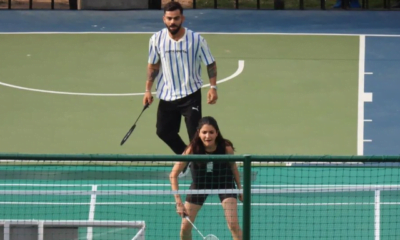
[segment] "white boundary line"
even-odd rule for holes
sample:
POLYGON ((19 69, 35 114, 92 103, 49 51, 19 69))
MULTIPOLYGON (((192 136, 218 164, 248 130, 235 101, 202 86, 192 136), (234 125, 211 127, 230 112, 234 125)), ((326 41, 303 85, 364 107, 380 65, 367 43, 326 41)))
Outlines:
MULTIPOLYGON (((256 32, 199 32, 199 34, 220 35, 300 35, 305 36, 303 35, 316 36, 362 36, 360 35, 371 37, 400 37, 400 34, 365 34, 359 33, 361 34, 327 33, 296 33, 264 32, 254 33, 256 32)), ((68 32, 52 32, 0 32, 0 36, 1 35, 34 34, 153 34, 156 32, 100 32, 92 31, 72 32, 74 31, 68 32)))
MULTIPOLYGON (((95 96, 135 96, 142 95, 145 93, 124 93, 118 94, 98 93, 81 93, 67 92, 55 91, 39 89, 29 88, 24 87, 10 84, 2 82, 0 82, 0 85, 6 86, 7 87, 30 91, 46 93, 54 94, 73 95, 95 96)), ((218 81, 216 82, 219 84, 230 80, 241 74, 244 68, 244 60, 239 60, 238 63, 238 67, 235 73, 232 74, 232 75, 218 81)), ((201 87, 203 88, 207 87, 211 84, 205 84, 201 87)), ((153 92, 154 95, 157 92, 153 92)))
MULTIPOLYGON (((157 195, 190 194, 209 194, 232 193, 236 194, 243 193, 243 189, 208 189, 194 190, 190 189, 180 190, 149 190, 100 190, 96 191, 68 190, 0 190, 0 195, 66 195, 70 196, 87 195, 97 194, 95 195, 110 196, 115 195, 119 196, 126 195, 157 195)), ((399 191, 400 187, 385 186, 373 187, 367 187, 363 186, 362 188, 358 187, 339 187, 323 188, 319 189, 314 187, 310 188, 293 188, 271 189, 259 189, 255 188, 251 189, 251 194, 282 194, 305 193, 320 193, 331 192, 335 193, 340 192, 369 192, 378 190, 385 191, 399 191)))
MULTIPOLYGON (((326 203, 251 203, 252 206, 322 206, 343 205, 374 205, 377 203, 371 202, 341 202, 331 203, 326 203)), ((82 203, 70 203, 62 202, 58 203, 50 202, 0 202, 0 204, 9 205, 88 205, 88 203, 80 202, 82 203)), ((175 202, 101 202, 96 205, 175 205, 175 202)), ((379 205, 400 205, 400 202, 380 202, 379 205)), ((217 203, 204 203, 204 205, 216 206, 220 206, 222 204, 219 202, 217 203)), ((238 205, 242 205, 242 203, 238 203, 238 205)))
POLYGON ((0 204, 18 205, 90 205, 90 203, 86 202, 0 202, 0 204))
MULTIPOLYGON (((91 197, 90 204, 89 214, 88 221, 93 221, 94 219, 95 212, 96 198, 97 185, 93 185, 92 188, 93 193, 92 193, 91 197)), ((87 230, 87 240, 92 240, 93 238, 93 229, 92 227, 88 227, 87 230)))
POLYGON ((359 62, 358 85, 358 112, 357 135, 357 155, 363 155, 364 151, 364 98, 363 100, 364 95, 365 65, 365 35, 361 35, 359 38, 359 62))
POLYGON ((380 217, 381 213, 380 208, 381 203, 380 198, 380 190, 376 190, 378 191, 375 191, 375 203, 374 220, 374 224, 375 232, 374 230, 375 240, 380 240, 380 217))
MULTIPOLYGON (((323 185, 323 184, 318 185, 308 184, 297 184, 279 185, 275 185, 271 184, 269 185, 252 185, 252 189, 256 188, 267 187, 273 187, 271 188, 277 187, 282 188, 287 187, 291 187, 308 188, 312 187, 316 188, 329 187, 359 187, 359 186, 372 188, 387 187, 400 188, 400 184, 344 184, 340 185, 340 184, 336 185, 332 184, 323 185)), ((84 187, 93 186, 93 184, 33 184, 1 184, 0 182, 0 186, 22 186, 45 187, 84 187)), ((123 186, 128 187, 141 187, 145 186, 152 187, 167 187, 169 191, 171 184, 137 184, 131 183, 133 184, 96 184, 96 186, 101 187, 119 187, 123 186)), ((190 186, 190 184, 180 184, 180 186, 190 186)))

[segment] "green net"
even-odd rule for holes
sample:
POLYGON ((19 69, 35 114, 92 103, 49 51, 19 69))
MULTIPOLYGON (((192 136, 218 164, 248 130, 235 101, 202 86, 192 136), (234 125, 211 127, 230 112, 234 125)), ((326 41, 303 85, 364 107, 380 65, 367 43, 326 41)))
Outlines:
MULTIPOLYGON (((375 239, 397 239, 400 235, 399 225, 400 213, 400 160, 395 157, 368 158, 364 157, 296 157, 236 156, 197 157, 171 156, 105 156, 83 155, 78 156, 42 155, 2 155, 0 163, 0 235, 5 239, 178 239, 183 231, 181 227, 184 220, 177 214, 174 194, 179 194, 184 203, 187 196, 207 196, 201 208, 193 205, 189 212, 199 211, 193 223, 204 236, 213 235, 221 239, 234 239, 235 234, 242 234, 244 239, 375 239), (202 189, 191 189, 193 181, 191 172, 177 179, 180 189, 174 192, 171 188, 170 176, 174 162, 179 161, 207 164, 212 161, 216 165, 222 161, 237 165, 242 188, 218 188, 223 179, 219 178, 217 187, 202 189)), ((194 228, 188 228, 193 239, 203 239, 194 228)))

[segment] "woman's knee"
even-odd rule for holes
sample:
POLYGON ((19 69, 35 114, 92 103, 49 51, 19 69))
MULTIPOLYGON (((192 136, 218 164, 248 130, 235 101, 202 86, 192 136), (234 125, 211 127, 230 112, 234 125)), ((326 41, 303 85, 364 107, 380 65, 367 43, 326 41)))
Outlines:
POLYGON ((188 222, 184 222, 181 226, 181 228, 180 235, 185 237, 190 236, 192 231, 192 227, 188 222))
POLYGON ((238 222, 231 221, 227 223, 229 230, 233 232, 237 232, 241 230, 241 229, 238 222))

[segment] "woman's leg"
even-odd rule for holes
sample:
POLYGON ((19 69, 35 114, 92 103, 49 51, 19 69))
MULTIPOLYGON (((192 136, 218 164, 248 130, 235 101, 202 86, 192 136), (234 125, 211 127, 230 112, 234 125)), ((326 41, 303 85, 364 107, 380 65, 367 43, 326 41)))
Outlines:
MULTIPOLYGON (((192 226, 189 221, 187 221, 184 217, 182 220, 180 235, 180 239, 183 240, 192 240, 192 226)), ((187 202, 185 202, 185 208, 188 214, 190 220, 193 224, 195 221, 195 219, 198 213, 202 206, 200 205, 195 204, 187 202)))
POLYGON ((237 209, 237 199, 232 197, 227 197, 229 198, 225 198, 222 202, 222 206, 224 210, 225 216, 229 230, 231 231, 232 236, 234 240, 242 240, 242 231, 240 227, 238 218, 237 209))

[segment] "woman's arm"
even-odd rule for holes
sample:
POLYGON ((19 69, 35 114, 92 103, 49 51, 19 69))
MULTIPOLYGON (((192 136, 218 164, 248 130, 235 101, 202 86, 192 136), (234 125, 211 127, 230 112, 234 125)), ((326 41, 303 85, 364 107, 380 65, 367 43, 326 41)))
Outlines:
MULTIPOLYGON (((230 163, 232 172, 233 173, 235 182, 238 189, 242 189, 240 178, 240 175, 237 166, 236 162, 232 162, 230 163)), ((234 154, 234 150, 233 149, 231 146, 227 146, 226 149, 226 153, 229 154, 234 154)), ((243 195, 241 194, 239 194, 239 200, 243 202, 243 195)))
MULTIPOLYGON (((180 172, 184 169, 187 164, 187 162, 176 162, 174 165, 172 170, 169 176, 172 190, 179 190, 178 177, 180 172)), ((182 202, 179 194, 174 194, 175 200, 177 205, 182 204, 182 202)))
MULTIPOLYGON (((232 172, 234 176, 235 182, 236 184, 238 189, 240 189, 242 188, 240 180, 240 175, 237 166, 238 165, 234 162, 230 162, 232 172)), ((231 146, 227 146, 226 149, 226 153, 229 154, 234 154, 234 151, 232 147, 231 146)))
MULTIPOLYGON (((178 179, 179 173, 184 169, 188 162, 176 162, 173 167, 171 172, 169 176, 172 190, 179 190, 179 186, 178 179)), ((174 196, 177 207, 183 206, 183 204, 179 194, 174 194, 174 196)), ((186 155, 190 153, 190 147, 185 150, 185 152, 181 155, 186 155)))

